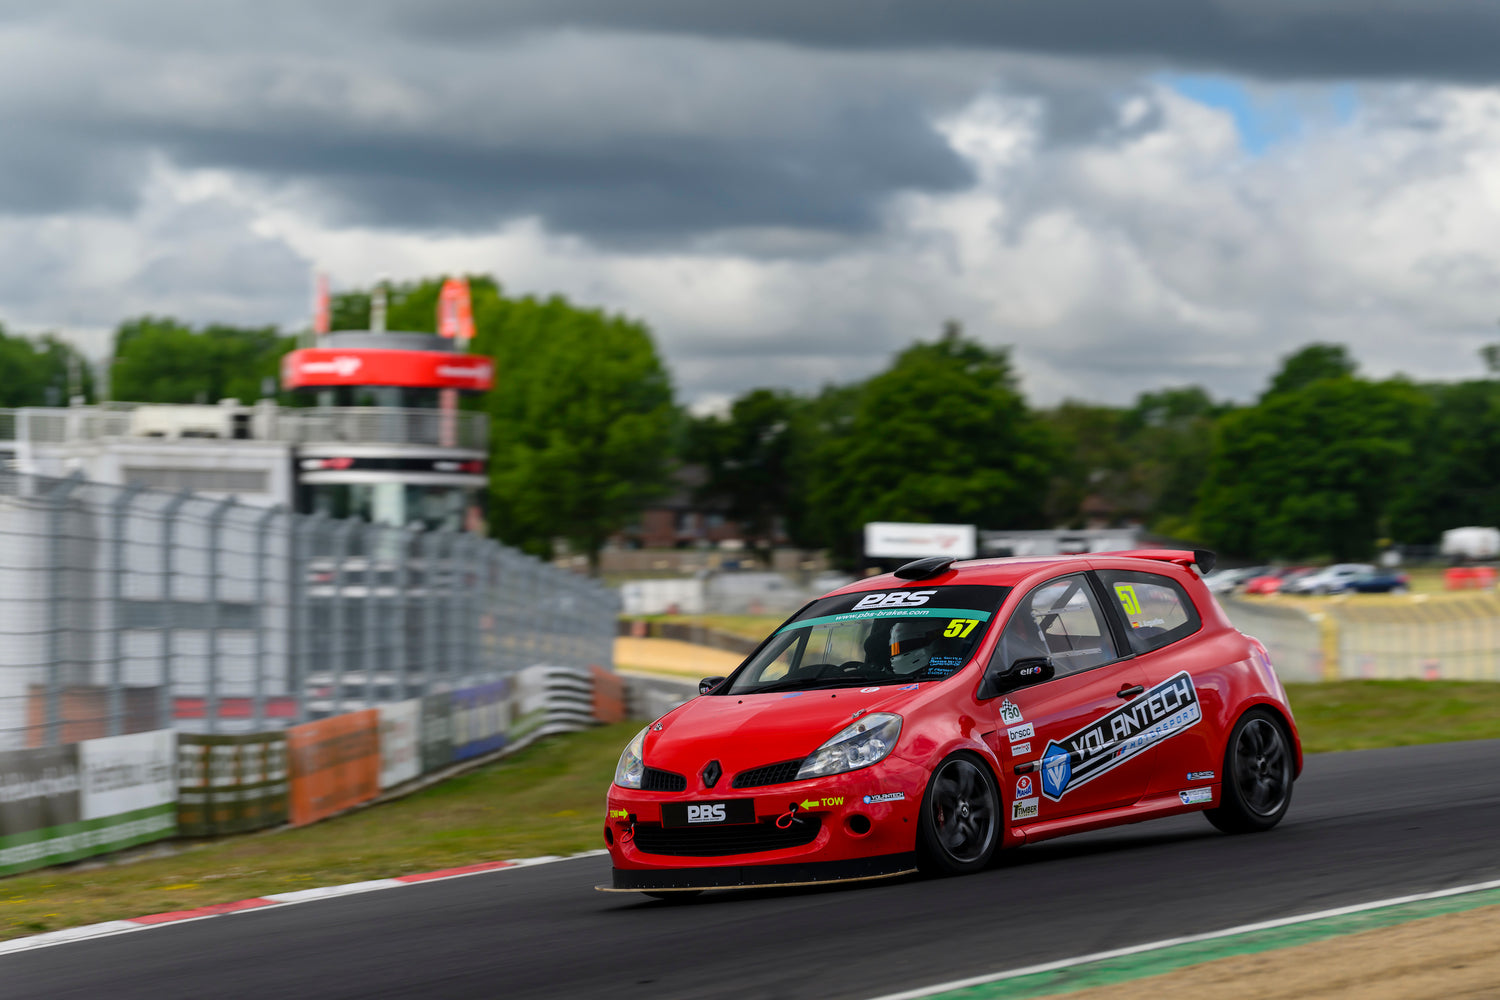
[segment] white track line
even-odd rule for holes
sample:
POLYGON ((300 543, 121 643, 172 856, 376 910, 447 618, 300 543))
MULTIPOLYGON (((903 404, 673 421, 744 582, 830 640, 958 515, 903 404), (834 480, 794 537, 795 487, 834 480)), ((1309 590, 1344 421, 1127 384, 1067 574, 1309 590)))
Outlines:
POLYGON ((1038 974, 1090 963, 1164 949, 1179 945, 1195 943, 1363 912, 1408 903, 1424 901, 1500 888, 1500 879, 1446 889, 1414 894, 1233 927, 1217 931, 1174 938, 1034 965, 1012 970, 951 981, 930 986, 881 996, 872 1000, 919 1000, 939 993, 1038 974))
POLYGON ((336 886, 321 887, 256 897, 270 903, 218 913, 211 913, 156 923, 138 923, 135 919, 117 920, 76 927, 0 942, 0 956, 122 934, 173 926, 240 913, 249 913, 358 893, 426 884, 477 875, 498 873, 564 861, 595 857, 609 853, 601 848, 568 856, 545 856, 512 860, 503 867, 445 875, 413 882, 395 878, 372 880, 336 886))

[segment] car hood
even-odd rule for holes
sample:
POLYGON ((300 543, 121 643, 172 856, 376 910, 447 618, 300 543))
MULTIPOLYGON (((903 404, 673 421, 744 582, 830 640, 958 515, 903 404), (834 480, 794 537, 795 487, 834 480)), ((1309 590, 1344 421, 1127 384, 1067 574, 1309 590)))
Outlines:
POLYGON ((850 688, 796 692, 698 697, 669 714, 648 730, 643 752, 645 765, 687 776, 690 790, 704 790, 700 773, 710 760, 718 760, 725 777, 714 787, 726 791, 738 771, 805 757, 854 720, 856 712, 899 711, 920 696, 920 691, 888 685, 866 689, 850 688))

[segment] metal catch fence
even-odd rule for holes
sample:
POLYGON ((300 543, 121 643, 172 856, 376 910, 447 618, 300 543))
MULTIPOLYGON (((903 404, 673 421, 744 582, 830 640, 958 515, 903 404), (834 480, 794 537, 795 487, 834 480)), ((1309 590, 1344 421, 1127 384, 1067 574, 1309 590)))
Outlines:
POLYGON ((356 709, 484 684, 538 664, 567 667, 610 666, 618 600, 605 586, 477 536, 336 520, 199 495, 0 473, 0 751, 166 728, 205 733, 263 732, 356 709))

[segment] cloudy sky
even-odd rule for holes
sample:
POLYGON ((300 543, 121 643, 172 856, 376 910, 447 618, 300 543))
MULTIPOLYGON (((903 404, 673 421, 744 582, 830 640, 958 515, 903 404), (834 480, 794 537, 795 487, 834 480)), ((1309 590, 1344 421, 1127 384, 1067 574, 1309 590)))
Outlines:
POLYGON ((1500 335, 1500 5, 1490 0, 749 0, 364 0, 360 3, 0 0, 0 322, 12 331, 61 330, 99 356, 120 319, 148 312, 190 320, 306 326, 311 267, 326 268, 336 288, 450 272, 493 272, 512 293, 558 294, 641 318, 654 329, 685 401, 711 401, 763 384, 805 389, 866 375, 952 316, 986 343, 1012 345, 1029 397, 1044 405, 1069 397, 1124 403, 1146 388, 1198 382, 1220 397, 1249 399, 1285 354, 1311 340, 1347 342, 1370 375, 1478 376, 1477 349, 1500 335))

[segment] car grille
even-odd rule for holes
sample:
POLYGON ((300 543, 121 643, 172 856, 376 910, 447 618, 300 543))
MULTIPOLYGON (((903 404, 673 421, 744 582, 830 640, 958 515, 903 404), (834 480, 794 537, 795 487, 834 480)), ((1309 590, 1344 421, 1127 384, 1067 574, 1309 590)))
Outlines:
POLYGON ((710 827, 666 828, 656 824, 636 824, 634 828, 634 843, 638 850, 648 854, 699 857, 723 856, 763 852, 804 845, 814 840, 821 826, 818 816, 800 816, 786 829, 777 828, 774 820, 768 819, 752 824, 710 827))
POLYGON ((687 787, 687 780, 684 776, 667 771, 646 767, 642 776, 641 789, 645 791, 672 792, 678 792, 685 791, 687 787))
POLYGON ((795 779, 804 759, 799 759, 768 765, 738 773, 731 784, 733 788, 751 788, 790 782, 795 779))

